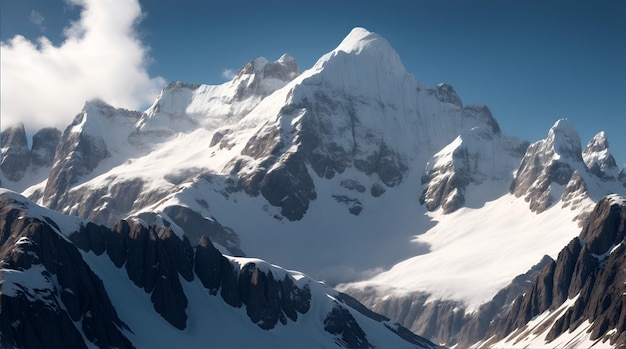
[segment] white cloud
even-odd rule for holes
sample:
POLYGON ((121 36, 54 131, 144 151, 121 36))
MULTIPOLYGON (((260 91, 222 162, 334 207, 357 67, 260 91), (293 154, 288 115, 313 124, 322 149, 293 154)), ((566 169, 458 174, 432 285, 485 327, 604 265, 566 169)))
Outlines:
POLYGON ((236 73, 233 69, 229 69, 227 68, 223 70, 222 69, 221 75, 223 79, 229 80, 233 79, 235 77, 236 73))
POLYGON ((38 27, 41 31, 45 31, 47 29, 46 28, 43 24, 45 19, 38 11, 34 10, 32 10, 30 16, 30 21, 38 27))
POLYGON ((137 0, 70 0, 75 4, 82 7, 80 18, 65 29, 66 40, 56 47, 45 37, 40 37, 35 43, 19 35, 6 42, 2 42, 0 47, 1 63, 1 106, 2 126, 22 122, 32 131, 47 126, 54 126, 63 130, 80 111, 85 101, 98 98, 117 107, 136 109, 149 105, 156 97, 159 91, 166 83, 162 77, 149 77, 146 66, 149 61, 148 48, 137 38, 135 26, 143 14, 137 0))

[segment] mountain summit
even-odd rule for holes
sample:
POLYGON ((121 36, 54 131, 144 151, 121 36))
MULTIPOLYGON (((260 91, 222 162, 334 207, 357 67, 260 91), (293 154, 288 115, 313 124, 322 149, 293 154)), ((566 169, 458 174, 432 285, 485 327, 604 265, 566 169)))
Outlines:
MULTIPOLYGON (((23 132, 18 130, 2 138, 16 140, 3 149, 2 185, 18 190, 37 203, 57 211, 112 228, 122 220, 148 227, 165 227, 182 240, 186 237, 193 252, 208 246, 200 240, 205 234, 221 255, 259 257, 325 281, 436 342, 451 344, 486 333, 485 319, 503 315, 514 299, 525 291, 550 258, 554 258, 575 235, 598 201, 608 194, 626 195, 624 170, 616 173, 605 134, 596 135, 583 151, 575 126, 565 118, 557 121, 544 139, 531 143, 506 134, 486 104, 466 104, 449 83, 427 86, 408 73, 389 41, 363 28, 354 28, 335 49, 325 54, 310 68, 301 72, 294 59, 286 54, 272 62, 260 56, 243 65, 233 79, 217 86, 172 81, 145 112, 122 110, 100 101, 89 101, 59 138, 52 160, 37 168, 39 176, 15 154, 39 154, 19 140, 23 132)), ((148 241, 163 228, 148 228, 148 241)), ((181 324, 181 312, 172 315, 174 324, 181 324)))

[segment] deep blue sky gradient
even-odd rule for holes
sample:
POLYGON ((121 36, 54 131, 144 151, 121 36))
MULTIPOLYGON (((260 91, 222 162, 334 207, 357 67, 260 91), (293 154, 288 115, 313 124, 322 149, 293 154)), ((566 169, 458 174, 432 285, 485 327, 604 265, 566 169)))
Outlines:
MULTIPOLYGON (((465 104, 480 102, 489 106, 504 132, 533 142, 546 136, 548 129, 559 118, 568 117, 579 130, 583 147, 592 136, 603 129, 607 132, 613 153, 620 167, 626 163, 626 1, 618 0, 593 1, 501 0, 454 1, 450 0, 384 1, 201 1, 197 0, 155 1, 142 0, 141 5, 145 15, 137 27, 140 39, 149 47, 152 60, 148 70, 152 76, 163 76, 166 80, 218 84, 225 81, 221 74, 224 69, 236 70, 254 57, 261 56, 273 61, 286 52, 295 57, 302 71, 311 67, 320 56, 336 47, 354 26, 362 26, 385 37, 398 52, 408 71, 421 81, 431 86, 442 81, 451 83, 465 104)), ((31 39, 44 35, 56 43, 63 42, 62 29, 79 16, 79 9, 60 0, 1 0, 0 40, 5 41, 19 33, 31 39), (32 9, 44 15, 44 30, 30 21, 32 9)))

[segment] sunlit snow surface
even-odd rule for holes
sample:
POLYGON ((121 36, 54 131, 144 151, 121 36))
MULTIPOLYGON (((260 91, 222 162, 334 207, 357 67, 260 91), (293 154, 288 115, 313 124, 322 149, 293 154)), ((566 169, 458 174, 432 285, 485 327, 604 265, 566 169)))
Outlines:
MULTIPOLYGON (((88 252, 78 249, 90 268, 102 281, 108 296, 119 317, 130 329, 121 329, 136 348, 260 348, 325 348, 338 347, 337 339, 324 329, 326 317, 341 300, 337 299, 338 294, 336 290, 297 271, 290 271, 256 258, 227 258, 236 266, 242 267, 248 263, 253 263, 262 271, 271 273, 275 279, 284 279, 287 275, 292 278, 296 287, 309 287, 311 294, 310 308, 305 314, 298 314, 297 321, 286 320, 286 325, 279 323, 272 330, 264 330, 251 321, 245 307, 237 308, 228 305, 220 295, 211 295, 197 276, 190 282, 178 276, 188 302, 186 326, 185 330, 178 330, 156 312, 150 295, 130 281, 126 268, 117 268, 106 253, 97 256, 93 251, 88 252)), ((35 265, 25 270, 0 269, 0 285, 3 295, 11 297, 21 295, 32 301, 44 301, 54 310, 58 303, 62 309, 64 304, 54 290, 59 287, 56 277, 40 265, 35 265)), ((0 189, 0 196, 12 199, 15 208, 26 211, 25 216, 17 219, 34 218, 52 222, 61 229, 53 228, 56 233, 66 239, 85 222, 79 218, 68 216, 40 207, 18 194, 5 189, 0 189)), ((380 322, 365 316, 352 308, 345 306, 366 334, 368 342, 375 347, 416 348, 414 344, 405 341, 389 329, 398 326, 390 321, 380 322)), ((29 238, 23 238, 17 241, 16 246, 33 243, 29 238)), ((94 344, 84 340, 89 348, 97 348, 94 344)), ((75 323, 80 332, 81 323, 75 323)))
MULTIPOLYGON (((233 229, 241 239, 241 248, 247 256, 262 258, 287 268, 298 270, 330 284, 354 282, 351 287, 376 286, 385 296, 415 291, 431 292, 433 299, 444 298, 463 301, 471 311, 490 298, 517 275, 525 272, 546 254, 553 257, 581 230, 574 218, 583 211, 591 209, 593 202, 587 198, 573 211, 558 202, 541 214, 531 213, 526 202, 507 193, 513 176, 496 168, 496 179, 484 168, 486 175, 481 186, 470 185, 465 192, 466 207, 446 216, 439 211, 429 213, 418 201, 423 189, 421 179, 429 160, 433 166, 451 160, 455 146, 476 141, 478 132, 461 133, 472 129, 458 104, 440 101, 432 95, 433 89, 420 83, 405 70, 397 54, 383 38, 358 27, 334 50, 325 55, 310 69, 263 99, 253 96, 232 102, 238 83, 246 83, 249 77, 243 76, 218 86, 171 84, 133 127, 121 122, 111 122, 88 130, 105 138, 111 155, 71 190, 79 191, 110 187, 113 183, 140 178, 144 183, 142 194, 163 193, 164 199, 133 211, 131 215, 146 211, 162 212, 169 205, 186 205, 207 218, 215 217, 223 226, 233 229), (375 198, 369 192, 370 185, 378 180, 377 175, 367 175, 351 167, 329 180, 320 178, 309 168, 317 195, 302 220, 293 222, 281 217, 279 208, 271 206, 262 196, 254 197, 228 190, 229 165, 235 158, 248 161, 239 173, 258 170, 261 160, 241 155, 244 146, 256 134, 280 126, 280 137, 290 153, 299 147, 291 138, 298 129, 302 109, 287 115, 280 112, 285 105, 297 105, 320 91, 353 104, 362 128, 384 136, 388 145, 403 152, 409 168, 400 185, 375 198), (350 214, 345 204, 334 199, 332 195, 344 195, 361 202, 363 209, 358 216, 350 214), (368 190, 361 192, 341 187, 342 180, 355 180, 365 185, 368 190), (224 135, 220 144, 209 146, 217 131, 224 135)), ((332 121, 333 141, 345 148, 352 147, 353 133, 343 130, 345 118, 331 113, 325 121, 332 121)), ((26 196, 46 186, 43 182, 26 190, 26 196)), ((493 158, 493 164, 508 163, 511 159, 493 158)), ((86 112, 97 114, 95 110, 86 108, 86 112)), ((64 213, 73 213, 70 206, 64 213)))
POLYGON ((526 201, 507 194, 498 199, 487 203, 481 208, 464 208, 443 217, 440 211, 428 214, 438 224, 417 237, 411 242, 429 244, 431 252, 413 257, 395 265, 391 270, 382 273, 369 280, 350 285, 359 287, 374 286, 380 289, 381 294, 399 293, 414 291, 425 291, 432 294, 433 299, 450 299, 459 300, 466 304, 469 312, 475 310, 477 306, 489 300, 515 276, 525 272, 547 254, 554 258, 558 253, 579 231, 574 211, 563 210, 557 205, 540 214, 529 212, 526 201))

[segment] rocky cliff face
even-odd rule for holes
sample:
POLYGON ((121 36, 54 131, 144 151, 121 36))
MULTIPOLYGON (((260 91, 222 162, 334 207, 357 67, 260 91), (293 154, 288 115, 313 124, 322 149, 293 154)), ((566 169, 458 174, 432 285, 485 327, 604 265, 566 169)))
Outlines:
POLYGON ((48 221, 32 218, 24 205, 11 197, 3 196, 1 200, 0 221, 0 233, 2 245, 0 249, 0 258, 2 262, 0 327, 2 334, 1 341, 2 347, 67 347, 86 348, 85 339, 101 348, 116 347, 131 347, 132 345, 123 332, 129 328, 120 320, 104 288, 102 281, 86 264, 75 246, 57 233, 59 228, 52 220, 48 221))
MULTIPOLYGON (((190 310, 198 300, 188 286, 194 283, 204 289, 204 297, 218 297, 231 308, 231 316, 239 316, 236 308, 243 308, 249 321, 265 331, 299 322, 302 317, 309 317, 308 321, 321 321, 317 326, 308 325, 304 328, 319 340, 325 336, 338 347, 361 348, 390 340, 421 348, 435 348, 433 344, 392 323, 388 319, 370 312, 357 302, 299 274, 295 275, 260 260, 240 259, 223 256, 206 236, 202 236, 196 248, 192 248, 186 236, 177 234, 169 227, 149 225, 139 219, 119 221, 112 229, 40 208, 14 192, 2 191, 0 195, 0 258, 2 262, 0 324, 2 347, 13 347, 133 347, 144 331, 140 324, 152 321, 144 316, 139 323, 131 319, 126 321, 119 315, 120 300, 128 307, 139 306, 144 298, 149 299, 154 314, 179 331, 195 327, 190 322, 190 310), (110 294, 127 287, 119 282, 134 284, 136 301, 110 294), (385 341, 378 333, 368 333, 374 324, 390 336, 385 341), (126 275, 117 282, 109 278, 121 272, 126 275), (325 290, 331 294, 320 295, 321 290, 325 290)), ((232 347, 242 342, 233 337, 232 347)), ((235 329, 221 328, 217 331, 231 331, 235 329)), ((149 329, 153 336, 160 336, 149 329)))
POLYGON ((566 186, 572 177, 574 171, 584 169, 580 140, 577 132, 569 121, 562 119, 557 122, 550 130, 546 139, 530 145, 523 159, 511 185, 511 192, 518 197, 523 196, 530 204, 530 210, 540 213, 549 207, 560 198, 560 194, 554 186, 566 186))
POLYGON ((575 208, 586 196, 598 201, 603 196, 615 192, 622 192, 615 185, 618 171, 615 161, 608 148, 608 141, 603 131, 590 140, 582 153, 579 135, 571 123, 565 119, 560 119, 550 130, 546 139, 530 145, 519 166, 510 187, 510 191, 517 197, 523 197, 528 201, 531 211, 542 212, 560 200, 563 207, 569 206, 575 208))
POLYGON ((617 166, 616 162, 609 149, 609 143, 604 130, 593 137, 586 146, 582 154, 585 164, 590 172, 600 178, 605 179, 616 179, 618 175, 619 169, 617 166))
POLYGON ((5 187, 17 190, 22 190, 40 180, 45 179, 52 164, 56 148, 60 139, 61 132, 54 128, 44 128, 36 132, 32 138, 32 146, 29 148, 26 132, 23 124, 4 129, 2 133, 2 151, 0 167, 0 171, 4 176, 5 182, 0 184, 5 187))
POLYGON ((114 108, 100 101, 92 101, 86 103, 83 110, 65 130, 56 151, 54 159, 54 165, 50 172, 43 195, 45 205, 53 209, 61 210, 70 203, 65 194, 85 176, 89 174, 105 159, 111 155, 105 140, 105 130, 114 131, 131 125, 139 119, 140 113, 114 108))
POLYGON ((31 160, 30 152, 28 146, 24 125, 20 123, 20 125, 4 129, 1 134, 2 156, 0 168, 8 180, 16 182, 21 180, 30 164, 31 160))
POLYGON ((506 316, 515 298, 524 293, 529 289, 531 283, 537 276, 545 265, 552 261, 547 255, 545 258, 527 272, 514 278, 511 283, 498 292, 491 301, 483 304, 475 311, 470 312, 462 302, 450 300, 433 300, 431 294, 424 292, 415 292, 401 296, 383 297, 374 289, 359 289, 353 288, 345 291, 350 294, 375 311, 391 318, 424 337, 442 345, 451 346, 467 347, 484 338, 492 327, 495 320, 506 316))
POLYGON ((33 166, 49 168, 52 166, 57 145, 58 145, 62 135, 61 131, 55 128, 44 128, 33 134, 31 153, 31 162, 33 166))
POLYGON ((626 261, 626 207, 624 197, 609 196, 599 202, 589 217, 580 235, 572 240, 559 254, 558 258, 545 266, 528 291, 516 298, 508 314, 499 320, 488 332, 486 338, 493 336, 489 341, 481 342, 486 346, 505 338, 505 343, 513 344, 529 336, 536 337, 548 344, 567 332, 572 332, 582 326, 591 341, 598 341, 618 347, 626 346, 626 301, 623 296, 626 291, 626 273, 623 266, 626 261), (530 329, 527 324, 534 318, 542 314, 548 314, 541 323, 530 329))
POLYGON ((420 201, 431 211, 441 207, 445 213, 450 213, 465 205, 465 189, 470 183, 479 184, 487 180, 512 180, 511 174, 523 156, 528 144, 501 134, 497 123, 487 108, 484 107, 480 109, 473 108, 473 113, 486 115, 489 127, 476 127, 462 134, 458 138, 432 157, 428 163, 422 181, 424 188, 420 201))

